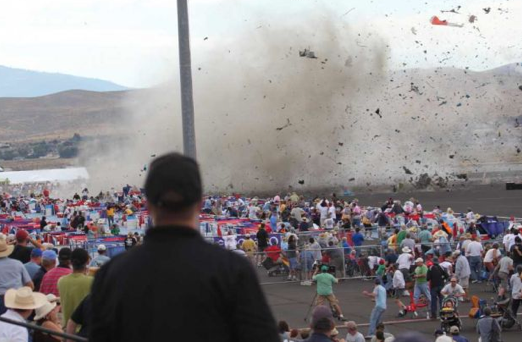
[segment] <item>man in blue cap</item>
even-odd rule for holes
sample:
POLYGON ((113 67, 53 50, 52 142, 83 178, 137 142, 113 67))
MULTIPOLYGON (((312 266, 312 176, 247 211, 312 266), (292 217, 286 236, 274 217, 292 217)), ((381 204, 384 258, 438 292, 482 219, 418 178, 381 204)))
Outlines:
POLYGON ((37 272, 40 267, 42 259, 42 250, 38 248, 34 248, 31 252, 30 257, 30 261, 24 264, 24 266, 28 272, 31 278, 33 278, 36 272, 37 272))
POLYGON ((57 255, 54 250, 47 250, 42 253, 42 260, 41 265, 37 272, 36 272, 32 278, 35 287, 35 291, 39 291, 42 280, 45 274, 56 266, 57 255))
POLYGON ((363 294, 375 300, 375 306, 371 313, 369 326, 369 330, 367 338, 375 335, 377 324, 381 322, 382 315, 383 315, 387 307, 386 302, 386 289, 382 285, 380 279, 375 279, 374 282, 375 286, 373 292, 363 291, 363 294))
POLYGON ((317 268, 312 278, 317 284, 317 296, 316 305, 320 306, 327 302, 333 307, 338 314, 338 319, 344 321, 346 320, 343 315, 337 299, 333 293, 333 289, 332 285, 335 283, 338 283, 338 279, 328 272, 329 268, 326 264, 321 267, 321 273, 318 274, 317 268))

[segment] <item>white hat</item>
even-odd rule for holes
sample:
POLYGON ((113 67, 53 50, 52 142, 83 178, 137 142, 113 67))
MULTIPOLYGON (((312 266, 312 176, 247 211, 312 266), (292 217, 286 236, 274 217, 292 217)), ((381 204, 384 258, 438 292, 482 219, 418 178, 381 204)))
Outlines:
POLYGON ((56 308, 57 304, 58 303, 54 302, 47 301, 44 305, 36 309, 35 314, 36 312, 35 318, 34 316, 34 321, 37 321, 47 316, 50 312, 56 308))
POLYGON ((103 244, 99 244, 97 250, 100 251, 106 251, 107 249, 105 245, 103 244))
POLYGON ((14 249, 14 245, 8 245, 5 239, 0 239, 0 257, 5 257, 9 256, 12 253, 14 249))
POLYGON ((4 300, 5 302, 5 307, 12 309, 30 310, 38 308, 44 305, 48 301, 45 295, 41 293, 35 292, 34 293, 30 287, 22 287, 16 290, 14 289, 9 289, 5 294, 4 300))
POLYGON ((402 252, 405 253, 411 253, 411 249, 408 247, 406 246, 402 248, 402 252))
POLYGON ((422 263, 425 261, 421 258, 417 258, 415 261, 415 263, 420 263, 418 262, 422 263))

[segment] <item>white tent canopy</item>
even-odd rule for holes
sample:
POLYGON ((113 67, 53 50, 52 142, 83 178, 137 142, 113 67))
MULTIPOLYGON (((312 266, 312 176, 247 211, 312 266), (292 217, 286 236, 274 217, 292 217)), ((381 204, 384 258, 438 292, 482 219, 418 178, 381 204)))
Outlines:
POLYGON ((80 167, 78 168, 52 169, 38 170, 20 171, 0 172, 0 181, 4 181, 9 180, 9 184, 17 184, 41 182, 63 182, 89 179, 89 175, 86 168, 80 167))

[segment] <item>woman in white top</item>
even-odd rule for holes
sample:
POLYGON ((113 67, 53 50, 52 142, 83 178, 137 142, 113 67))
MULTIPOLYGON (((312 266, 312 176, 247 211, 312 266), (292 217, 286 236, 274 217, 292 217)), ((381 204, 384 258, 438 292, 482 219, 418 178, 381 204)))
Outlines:
POLYGON ((498 263, 499 258, 500 260, 501 254, 498 250, 499 246, 498 243, 494 243, 492 247, 486 253, 484 259, 484 264, 487 270, 491 273, 494 269, 498 263))

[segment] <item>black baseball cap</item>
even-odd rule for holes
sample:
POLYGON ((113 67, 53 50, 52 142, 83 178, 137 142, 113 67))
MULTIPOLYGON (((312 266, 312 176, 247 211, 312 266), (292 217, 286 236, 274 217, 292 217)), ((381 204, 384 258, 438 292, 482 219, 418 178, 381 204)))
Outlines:
POLYGON ((70 260, 72 252, 70 248, 65 247, 65 248, 60 249, 58 255, 58 259, 62 261, 70 260))
POLYGON ((145 183, 145 193, 150 204, 174 212, 184 209, 202 201, 202 184, 198 164, 194 159, 184 156, 178 153, 169 153, 156 158, 150 165, 148 174, 145 183))
POLYGON ((73 265, 73 267, 77 267, 82 266, 88 263, 89 259, 89 256, 88 252, 84 249, 80 248, 76 248, 73 252, 72 250, 71 259, 71 261, 73 265))

